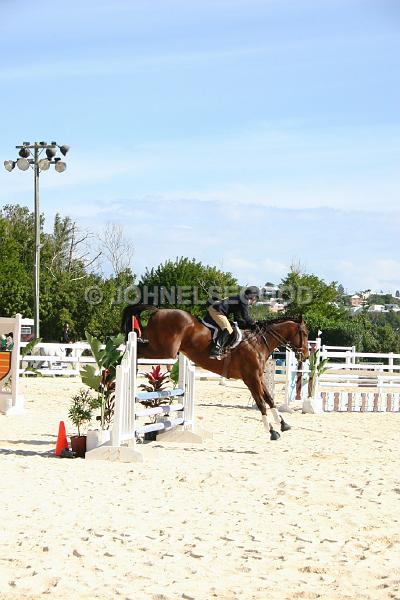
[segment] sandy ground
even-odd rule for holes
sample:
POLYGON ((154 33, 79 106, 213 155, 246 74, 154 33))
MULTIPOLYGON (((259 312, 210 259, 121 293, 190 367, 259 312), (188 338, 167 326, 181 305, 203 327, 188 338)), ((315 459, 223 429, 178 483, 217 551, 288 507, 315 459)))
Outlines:
POLYGON ((183 445, 154 442, 141 446, 145 455, 144 464, 123 464, 54 458, 53 452, 60 420, 65 420, 68 434, 75 433, 67 418, 69 398, 81 385, 78 379, 45 378, 25 381, 26 414, 18 417, 0 417, 1 526, 0 531, 0 599, 12 600, 45 598, 70 599, 230 600, 333 599, 400 599, 400 520, 399 414, 345 414, 303 415, 298 411, 286 418, 294 427, 277 442, 271 442, 264 433, 258 412, 248 406, 249 393, 239 383, 223 388, 216 382, 199 382, 197 389, 197 414, 201 425, 214 432, 214 439, 202 445, 183 445))

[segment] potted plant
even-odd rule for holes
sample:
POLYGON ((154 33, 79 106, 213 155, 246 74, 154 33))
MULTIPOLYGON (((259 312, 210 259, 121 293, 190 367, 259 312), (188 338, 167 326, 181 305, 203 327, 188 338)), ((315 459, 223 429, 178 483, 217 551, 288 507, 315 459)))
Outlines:
POLYGON ((314 413, 323 413, 321 397, 315 397, 316 387, 319 376, 323 374, 327 369, 328 358, 321 360, 320 357, 320 350, 317 349, 310 354, 309 363, 308 397, 303 403, 303 412, 314 413))
MULTIPOLYGON (((155 392, 164 390, 167 383, 170 383, 171 377, 168 372, 161 372, 161 366, 157 365, 152 368, 150 372, 144 374, 148 382, 139 386, 142 390, 149 392, 155 392)), ((162 405, 171 403, 171 398, 163 398, 163 397, 139 401, 147 408, 154 408, 162 405)), ((161 414, 152 416, 150 423, 169 421, 169 415, 161 414)), ((143 438, 148 441, 154 441, 158 433, 157 431, 153 432, 146 432, 143 438)))
POLYGON ((86 435, 81 435, 82 427, 89 423, 92 418, 92 414, 94 403, 96 399, 91 395, 90 390, 81 389, 77 394, 72 397, 72 401, 68 415, 73 425, 77 428, 78 434, 74 436, 71 436, 71 443, 72 451, 76 453, 79 457, 84 458, 86 450, 86 435))
POLYGON ((123 334, 109 338, 104 346, 100 340, 86 332, 86 337, 97 365, 85 365, 81 370, 81 376, 82 382, 90 388, 96 391, 97 395, 93 403, 92 409, 97 409, 101 412, 96 418, 100 425, 100 429, 92 430, 88 431, 87 442, 87 451, 106 443, 110 440, 110 433, 109 428, 114 414, 115 392, 116 368, 121 362, 123 353, 121 352, 120 347, 124 340, 123 334))

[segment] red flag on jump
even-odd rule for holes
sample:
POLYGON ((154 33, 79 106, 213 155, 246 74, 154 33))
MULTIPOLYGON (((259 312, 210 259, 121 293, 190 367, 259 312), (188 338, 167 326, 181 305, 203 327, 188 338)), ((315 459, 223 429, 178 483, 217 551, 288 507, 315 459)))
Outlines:
POLYGON ((138 337, 141 337, 141 329, 139 323, 139 321, 136 316, 132 316, 132 331, 134 331, 136 332, 138 337))

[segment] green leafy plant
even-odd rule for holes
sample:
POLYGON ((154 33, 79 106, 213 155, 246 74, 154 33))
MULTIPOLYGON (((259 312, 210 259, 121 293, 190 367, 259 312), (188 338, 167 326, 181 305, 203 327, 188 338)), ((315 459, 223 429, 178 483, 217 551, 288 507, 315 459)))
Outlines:
POLYGON ((100 416, 95 418, 100 421, 102 429, 109 428, 114 413, 115 393, 116 367, 121 363, 123 353, 118 349, 124 341, 124 336, 121 334, 109 338, 103 348, 102 342, 87 332, 86 337, 96 362, 96 366, 90 364, 84 366, 81 370, 81 378, 83 383, 97 392, 97 398, 92 408, 100 408, 100 416))
MULTIPOLYGON (((156 365, 158 366, 153 367, 151 371, 144 374, 148 382, 147 384, 141 384, 138 388, 148 392, 156 392, 161 391, 165 389, 165 385, 170 382, 170 374, 167 372, 161 373, 161 365, 156 365)), ((170 404, 171 398, 161 398, 157 398, 146 400, 141 400, 141 404, 148 408, 152 408, 160 406, 166 404, 170 404)))
POLYGON ((81 389, 77 394, 72 397, 71 404, 68 414, 71 421, 78 431, 78 436, 80 436, 82 427, 90 422, 92 418, 92 412, 97 400, 91 395, 90 390, 81 389))
MULTIPOLYGON (((28 342, 26 346, 20 348, 20 352, 21 358, 23 358, 28 355, 30 355, 35 346, 41 342, 43 338, 35 338, 28 342)), ((41 373, 33 367, 31 363, 28 363, 27 367, 24 369, 23 373, 29 372, 30 373, 34 373, 37 375, 41 376, 41 373)))
POLYGON ((177 360, 172 367, 172 368, 169 374, 170 378, 174 385, 174 387, 177 387, 179 382, 179 361, 177 360))
POLYGON ((328 359, 326 358, 319 361, 320 354, 320 350, 318 349, 310 354, 309 363, 309 372, 308 393, 309 397, 314 397, 315 388, 318 377, 324 373, 327 370, 328 366, 327 367, 328 359))

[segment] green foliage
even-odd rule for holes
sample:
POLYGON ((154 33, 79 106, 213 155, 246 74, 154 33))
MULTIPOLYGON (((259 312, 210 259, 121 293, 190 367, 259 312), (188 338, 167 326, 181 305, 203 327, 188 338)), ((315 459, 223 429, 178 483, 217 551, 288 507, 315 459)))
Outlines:
POLYGON ((232 293, 232 289, 237 289, 237 281, 231 273, 221 271, 216 268, 188 258, 181 257, 174 260, 168 260, 154 268, 147 269, 139 285, 142 292, 142 300, 146 301, 146 294, 149 293, 149 299, 151 292, 157 294, 155 303, 165 308, 178 308, 190 312, 196 316, 204 315, 209 292, 213 288, 220 291, 222 296, 232 293))
POLYGON ((27 355, 31 354, 31 352, 36 345, 42 341, 42 338, 34 338, 27 343, 26 346, 20 348, 20 353, 21 357, 25 357, 27 355))
POLYGON ((316 383, 319 376, 324 373, 327 369, 328 359, 326 358, 320 361, 320 351, 319 349, 310 354, 309 363, 309 374, 308 391, 308 395, 312 397, 314 396, 315 388, 316 383))
POLYGON ((174 364, 170 372, 170 378, 174 385, 176 388, 179 382, 179 361, 177 360, 174 364))
POLYGON ((267 305, 260 304, 254 305, 249 307, 249 313, 252 318, 257 321, 262 320, 270 320, 276 318, 277 314, 271 311, 267 305))
POLYGON ((79 437, 81 434, 81 428, 92 420, 92 412, 97 400, 91 395, 90 390, 81 389, 78 394, 74 395, 71 400, 71 405, 68 414, 71 421, 77 428, 79 437))
POLYGON ((97 418, 100 422, 102 429, 110 425, 114 413, 115 393, 116 368, 120 363, 122 359, 122 354, 119 348, 124 341, 124 335, 120 334, 116 336, 111 337, 107 340, 104 348, 102 348, 102 342, 88 332, 86 332, 86 337, 96 362, 96 368, 92 365, 85 365, 81 370, 81 378, 83 383, 97 392, 97 398, 94 408, 99 408, 101 414, 97 418))
MULTIPOLYGON (((79 242, 78 228, 71 219, 56 214, 51 233, 41 233, 40 315, 41 321, 41 334, 46 341, 60 341, 64 322, 69 322, 71 339, 85 339, 85 331, 96 338, 104 339, 118 334, 122 309, 126 302, 125 291, 135 284, 135 276, 129 268, 112 277, 106 277, 86 266, 83 252, 76 252, 76 246, 79 242), (97 290, 99 302, 89 302, 88 290, 97 290)), ((329 344, 355 346, 359 351, 400 353, 400 314, 393 311, 381 314, 362 312, 354 316, 348 310, 348 297, 340 284, 325 282, 313 274, 300 273, 300 269, 293 267, 281 283, 281 293, 288 303, 286 315, 291 316, 304 316, 312 339, 320 328, 323 332, 323 342, 329 344)), ((18 312, 25 317, 33 317, 34 215, 28 208, 16 205, 6 205, 0 211, 0 315, 11 316, 18 312)), ((147 269, 140 283, 143 292, 164 289, 163 307, 181 308, 197 316, 203 316, 206 310, 206 302, 210 288, 216 288, 223 297, 236 292, 238 284, 233 275, 185 256, 147 269)), ((368 304, 400 304, 400 292, 393 295, 382 293, 369 296, 368 304)), ((252 317, 259 320, 275 317, 264 304, 250 308, 252 317)), ((102 383, 90 367, 82 373, 94 389, 98 389, 102 383)), ((111 363, 117 358, 111 351, 111 363)), ((152 300, 144 295, 142 301, 152 300)))
POLYGON ((298 317, 303 316, 307 324, 311 336, 315 335, 318 329, 324 330, 329 327, 340 322, 346 314, 345 308, 337 306, 336 300, 338 295, 338 291, 335 282, 328 284, 314 274, 301 274, 292 269, 282 281, 281 290, 283 299, 287 302, 286 314, 289 316, 298 317))
MULTIPOLYGON (((71 339, 84 339, 86 329, 100 338, 119 333, 120 316, 123 304, 119 301, 121 290, 134 283, 135 277, 129 269, 114 277, 106 278, 85 268, 84 262, 74 249, 77 242, 77 226, 69 217, 63 218, 56 214, 52 233, 42 233, 41 238, 40 308, 41 334, 46 341, 60 341, 64 322, 68 322, 70 326, 71 339), (94 287, 101 297, 100 303, 89 303, 86 292, 94 287)), ((33 275, 34 253, 34 215, 26 207, 7 205, 0 212, 0 279, 1 283, 0 306, 0 315, 11 316, 18 312, 25 317, 33 318, 33 275)))
MULTIPOLYGON (((35 338, 28 342, 26 346, 20 348, 20 354, 22 358, 28 355, 30 355, 35 346, 42 341, 42 338, 35 338)), ((36 374, 37 376, 41 376, 41 373, 33 367, 31 362, 30 364, 28 361, 28 366, 24 369, 23 374, 28 372, 36 374)))
POLYGON ((376 304, 395 304, 400 305, 400 298, 396 297, 391 294, 372 294, 368 297, 367 304, 370 306, 376 304))
MULTIPOLYGON (((157 365, 152 368, 150 372, 144 374, 148 383, 146 384, 141 384, 139 387, 147 392, 156 392, 161 391, 165 389, 165 385, 170 382, 170 376, 168 372, 161 373, 161 366, 157 365)), ((152 408, 160 406, 166 404, 170 404, 172 398, 164 398, 160 397, 147 400, 140 400, 141 404, 148 408, 152 408)))

